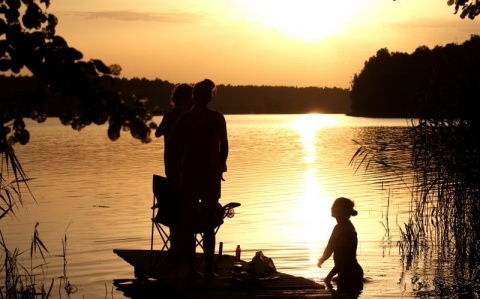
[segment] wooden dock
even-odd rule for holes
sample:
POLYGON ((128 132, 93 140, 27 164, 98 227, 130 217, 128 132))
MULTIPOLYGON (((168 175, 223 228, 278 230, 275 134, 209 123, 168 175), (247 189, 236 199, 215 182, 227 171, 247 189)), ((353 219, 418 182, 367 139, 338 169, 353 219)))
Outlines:
MULTIPOLYGON (((151 298, 201 299, 227 298, 232 299, 277 298, 281 299, 292 298, 354 298, 350 296, 338 293, 334 290, 328 290, 322 285, 307 279, 278 272, 276 275, 260 280, 243 279, 232 273, 234 257, 229 255, 215 256, 217 265, 217 277, 210 281, 206 281, 202 278, 192 281, 187 280, 187 268, 184 263, 174 262, 168 258, 165 251, 115 249, 114 253, 133 266, 135 279, 120 279, 113 281, 116 288, 124 293, 125 297, 146 299, 151 298)), ((201 261, 202 255, 197 253, 197 258, 201 261)), ((202 262, 198 270, 202 272, 202 262)), ((246 266, 247 262, 241 262, 246 266)))

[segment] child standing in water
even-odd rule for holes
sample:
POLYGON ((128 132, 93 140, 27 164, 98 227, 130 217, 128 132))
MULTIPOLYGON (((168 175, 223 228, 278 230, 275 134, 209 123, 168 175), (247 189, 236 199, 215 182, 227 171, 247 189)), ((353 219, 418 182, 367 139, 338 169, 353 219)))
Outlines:
POLYGON ((348 198, 342 197, 336 199, 331 208, 331 216, 335 218, 337 222, 333 230, 327 245, 322 256, 319 260, 317 266, 320 267, 333 253, 334 257, 334 266, 325 279, 325 284, 331 289, 331 280, 336 273, 338 276, 337 283, 338 291, 348 293, 359 293, 363 288, 363 269, 358 263, 356 257, 356 252, 358 240, 356 230, 350 220, 350 216, 355 216, 359 213, 354 209, 354 202, 348 198))

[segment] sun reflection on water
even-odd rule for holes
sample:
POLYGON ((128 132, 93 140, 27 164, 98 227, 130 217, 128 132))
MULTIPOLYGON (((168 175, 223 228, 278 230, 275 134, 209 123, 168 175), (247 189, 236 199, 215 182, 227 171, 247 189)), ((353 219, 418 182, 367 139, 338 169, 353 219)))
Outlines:
POLYGON ((302 142, 305 154, 304 158, 304 162, 308 164, 314 163, 316 159, 317 145, 317 140, 316 135, 318 130, 321 128, 333 126, 336 124, 337 120, 329 115, 323 114, 307 114, 301 116, 290 123, 290 126, 296 130, 300 137, 300 141, 302 142))
MULTIPOLYGON (((295 129, 299 136, 299 141, 303 145, 305 167, 303 179, 303 192, 297 208, 293 211, 291 216, 298 223, 302 223, 303 229, 293 234, 295 241, 304 243, 308 247, 310 264, 315 265, 320 254, 319 250, 325 247, 335 221, 331 218, 330 211, 331 200, 330 196, 322 184, 322 181, 318 173, 318 166, 316 162, 321 145, 317 136, 320 129, 327 127, 334 126, 337 121, 334 117, 322 114, 307 114, 299 117, 290 123, 290 126, 295 129)), ((312 266, 309 271, 317 272, 316 267, 312 266)))

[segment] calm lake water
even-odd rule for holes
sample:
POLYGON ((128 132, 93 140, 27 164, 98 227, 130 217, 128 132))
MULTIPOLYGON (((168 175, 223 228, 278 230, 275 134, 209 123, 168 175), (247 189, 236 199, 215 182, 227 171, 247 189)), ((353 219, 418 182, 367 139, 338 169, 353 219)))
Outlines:
MULTIPOLYGON (((400 235, 399 227, 406 221, 410 199, 409 191, 398 179, 399 174, 365 172, 363 167, 357 172, 348 164, 359 146, 352 139, 369 146, 375 144, 383 147, 392 159, 409 160, 408 146, 402 138, 410 123, 404 119, 382 119, 354 118, 341 115, 308 114, 304 115, 226 115, 230 150, 221 201, 222 205, 232 201, 241 202, 234 218, 228 219, 217 234, 217 242, 223 241, 225 254, 233 254, 237 243, 242 246, 242 259, 249 261, 260 249, 267 256, 272 258, 279 271, 319 281, 327 274, 333 264, 332 258, 320 270, 316 265, 335 223, 330 214, 330 207, 336 197, 345 196, 354 200, 359 214, 351 219, 359 234, 358 258, 368 280, 360 298, 413 298, 410 272, 404 270, 397 245, 400 235)), ((163 175, 163 139, 159 138, 148 144, 142 144, 125 133, 118 141, 112 142, 107 138, 105 126, 89 126, 79 133, 61 125, 58 119, 50 119, 44 124, 28 123, 32 141, 25 146, 16 146, 16 153, 31 180, 30 187, 36 200, 27 195, 23 208, 19 206, 15 216, 1 221, 3 237, 10 249, 17 248, 24 250, 23 263, 30 268, 29 250, 35 223, 40 223, 38 229, 39 235, 49 251, 46 258, 48 265, 43 269, 46 280, 63 276, 62 240, 66 237, 66 273, 69 283, 79 289, 70 298, 125 298, 112 284, 113 279, 133 278, 133 267, 113 253, 113 249, 150 249, 152 191, 151 184, 153 174, 163 175)), ((55 297, 60 297, 57 278, 55 297)))

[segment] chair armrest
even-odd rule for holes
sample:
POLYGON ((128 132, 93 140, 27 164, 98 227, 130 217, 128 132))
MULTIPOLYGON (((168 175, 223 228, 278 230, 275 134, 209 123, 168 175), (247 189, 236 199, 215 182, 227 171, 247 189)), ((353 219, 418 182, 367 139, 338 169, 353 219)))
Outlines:
POLYGON ((231 202, 227 204, 224 207, 224 209, 229 209, 239 207, 241 204, 237 202, 231 202))

